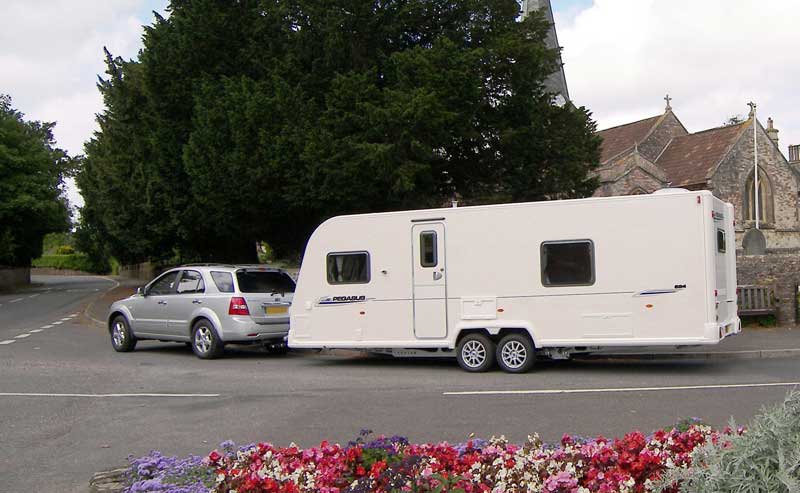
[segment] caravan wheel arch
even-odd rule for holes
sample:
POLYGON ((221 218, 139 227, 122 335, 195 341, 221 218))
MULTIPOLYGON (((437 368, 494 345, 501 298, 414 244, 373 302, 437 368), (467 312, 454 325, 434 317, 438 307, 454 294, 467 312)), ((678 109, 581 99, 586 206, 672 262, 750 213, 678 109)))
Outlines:
POLYGON ((506 321, 500 326, 489 326, 485 323, 481 324, 458 324, 456 328, 457 335, 454 340, 454 345, 449 349, 455 349, 462 338, 466 335, 472 333, 483 333, 489 336, 493 341, 497 342, 504 336, 510 333, 518 333, 528 336, 536 349, 542 347, 538 344, 534 329, 530 325, 520 321, 519 323, 511 324, 506 321))

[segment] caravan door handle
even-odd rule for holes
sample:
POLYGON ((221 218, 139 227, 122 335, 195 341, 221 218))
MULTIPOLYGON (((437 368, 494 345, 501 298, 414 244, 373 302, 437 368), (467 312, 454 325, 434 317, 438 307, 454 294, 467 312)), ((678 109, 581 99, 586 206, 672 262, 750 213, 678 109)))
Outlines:
POLYGON ((433 272, 433 280, 435 281, 440 280, 443 276, 444 275, 440 272, 433 272))

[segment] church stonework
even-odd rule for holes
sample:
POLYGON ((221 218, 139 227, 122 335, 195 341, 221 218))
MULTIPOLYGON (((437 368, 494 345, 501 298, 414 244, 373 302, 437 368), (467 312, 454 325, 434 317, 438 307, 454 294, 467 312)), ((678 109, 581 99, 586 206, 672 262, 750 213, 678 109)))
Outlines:
POLYGON ((790 147, 790 162, 778 148, 778 133, 770 118, 766 129, 751 115, 746 121, 693 133, 689 133, 674 113, 668 96, 665 114, 597 132, 603 140, 600 165, 595 173, 600 184, 594 196, 611 196, 650 193, 661 188, 678 187, 694 190, 710 190, 716 196, 734 205, 737 255, 737 285, 768 285, 773 287, 777 301, 777 319, 781 325, 796 324, 796 301, 797 287, 800 281, 800 145, 790 147), (755 194, 753 124, 758 137, 759 193, 755 194), (758 200, 759 229, 755 230, 755 196, 758 200))

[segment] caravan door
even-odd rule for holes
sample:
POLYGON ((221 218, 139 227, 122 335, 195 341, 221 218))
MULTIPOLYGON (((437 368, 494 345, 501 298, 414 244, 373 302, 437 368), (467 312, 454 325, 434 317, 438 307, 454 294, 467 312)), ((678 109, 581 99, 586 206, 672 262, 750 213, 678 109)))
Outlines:
POLYGON ((447 279, 445 249, 445 227, 443 223, 433 223, 431 224, 417 224, 412 227, 413 274, 412 279, 414 333, 417 338, 444 338, 447 334, 447 279))

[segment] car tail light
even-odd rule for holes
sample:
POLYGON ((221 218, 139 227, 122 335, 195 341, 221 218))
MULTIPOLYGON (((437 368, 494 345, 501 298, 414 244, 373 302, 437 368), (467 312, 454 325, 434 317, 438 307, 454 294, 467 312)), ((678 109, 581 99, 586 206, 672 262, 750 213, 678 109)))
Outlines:
POLYGON ((246 302, 243 297, 232 297, 230 301, 228 315, 249 315, 249 310, 246 302))

